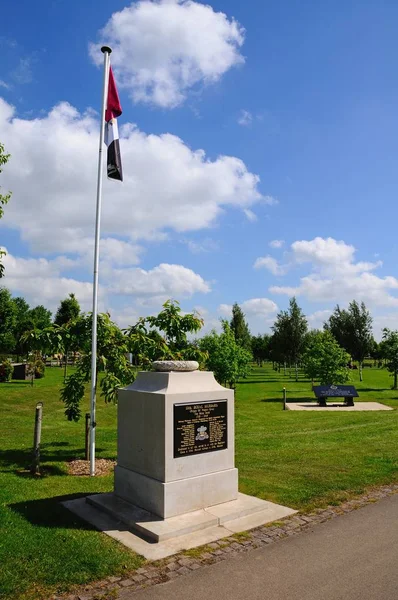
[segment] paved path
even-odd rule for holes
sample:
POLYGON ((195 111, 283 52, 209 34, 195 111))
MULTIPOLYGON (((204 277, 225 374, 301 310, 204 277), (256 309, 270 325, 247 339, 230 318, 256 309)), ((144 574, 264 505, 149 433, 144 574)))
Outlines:
POLYGON ((260 600, 391 600, 398 597, 398 494, 390 497, 317 526, 312 530, 257 550, 238 555, 225 561, 203 568, 165 584, 156 586, 134 593, 125 589, 120 597, 125 600, 260 600))

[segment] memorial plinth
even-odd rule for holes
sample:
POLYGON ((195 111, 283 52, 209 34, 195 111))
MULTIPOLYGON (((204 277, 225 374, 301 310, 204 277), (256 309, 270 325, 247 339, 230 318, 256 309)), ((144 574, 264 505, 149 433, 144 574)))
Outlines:
POLYGON ((154 362, 155 372, 141 372, 133 384, 119 391, 118 404, 118 455, 113 493, 98 494, 63 503, 74 513, 147 558, 160 559, 185 549, 202 545, 292 514, 294 510, 253 497, 238 493, 238 472, 234 465, 234 392, 219 385, 211 372, 197 372, 197 362, 154 362))
POLYGON ((115 482, 114 493, 119 497, 163 518, 168 518, 236 499, 238 495, 238 473, 234 465, 234 399, 233 390, 225 389, 216 382, 212 373, 199 371, 187 372, 141 372, 133 384, 119 392, 118 407, 118 458, 115 470, 115 482))

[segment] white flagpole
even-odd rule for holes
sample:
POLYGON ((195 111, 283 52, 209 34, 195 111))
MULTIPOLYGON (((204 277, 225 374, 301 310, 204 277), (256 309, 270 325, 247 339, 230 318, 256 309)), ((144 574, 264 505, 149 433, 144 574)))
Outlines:
POLYGON ((107 103, 109 72, 110 58, 111 48, 104 46, 101 49, 104 55, 104 68, 103 89, 101 119, 99 146, 98 170, 95 231, 94 265, 93 278, 93 297, 92 320, 92 350, 91 373, 91 412, 90 435, 90 475, 95 476, 95 444, 96 422, 96 390, 97 368, 97 324, 98 302, 98 277, 99 255, 100 229, 101 206, 102 192, 103 166, 102 154, 104 145, 105 115, 107 103))

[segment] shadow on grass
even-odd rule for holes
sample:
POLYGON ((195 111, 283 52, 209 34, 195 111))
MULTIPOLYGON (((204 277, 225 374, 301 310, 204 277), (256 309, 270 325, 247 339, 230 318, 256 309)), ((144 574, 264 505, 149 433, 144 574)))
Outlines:
POLYGON ((260 399, 259 401, 263 403, 278 403, 282 404, 283 402, 283 400, 281 396, 280 397, 266 398, 260 399))
MULTIPOLYGON (((239 385, 244 384, 258 384, 275 383, 279 383, 282 385, 287 382, 281 378, 268 378, 266 379, 259 379, 257 380, 253 379, 239 380, 239 385)), ((306 383, 306 381, 300 379, 299 383, 306 383)), ((294 381, 292 380, 287 380, 292 382, 294 381)))
MULTIPOLYGON (((298 398, 288 398, 286 403, 289 404, 289 403, 304 402, 314 402, 315 404, 316 400, 312 397, 302 397, 298 398)), ((276 402, 283 403, 283 401, 281 397, 275 397, 273 398, 265 398, 260 401, 266 403, 276 402)))
POLYGON ((13 381, 6 382, 2 382, 0 385, 0 386, 5 385, 3 386, 7 386, 8 389, 14 387, 12 386, 17 386, 17 387, 21 385, 28 386, 32 387, 31 382, 31 380, 11 380, 13 381))
POLYGON ((398 391, 397 390, 393 390, 390 388, 365 388, 361 387, 360 389, 359 386, 357 390, 359 394, 362 392, 380 392, 389 391, 393 392, 395 391, 398 395, 398 391))
MULTIPOLYGON (((85 453, 85 448, 69 448, 69 442, 54 442, 41 444, 40 449, 40 458, 41 470, 43 475, 67 475, 68 473, 61 466, 53 465, 47 465, 44 463, 64 462, 68 462, 75 459, 84 459, 85 453)), ((3 472, 14 468, 17 475, 25 477, 30 476, 25 470, 30 468, 33 457, 33 448, 23 449, 18 448, 14 449, 0 450, 0 464, 3 468, 3 472)), ((103 451, 103 448, 98 448, 97 453, 103 451)))
POLYGON ((21 516, 33 525, 41 527, 49 527, 79 529, 91 530, 95 528, 72 513, 66 507, 62 506, 61 502, 72 500, 84 497, 88 495, 84 493, 77 493, 43 499, 17 503, 8 505, 9 508, 21 516))

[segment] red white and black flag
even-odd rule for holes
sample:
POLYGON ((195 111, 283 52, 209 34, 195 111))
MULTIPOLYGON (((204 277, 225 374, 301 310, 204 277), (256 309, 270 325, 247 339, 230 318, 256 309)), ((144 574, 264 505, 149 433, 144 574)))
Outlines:
POLYGON ((109 78, 107 102, 107 106, 105 116, 105 142, 107 146, 107 174, 108 178, 123 181, 122 166, 121 160, 117 118, 122 114, 122 110, 115 82, 111 66, 109 69, 109 78))

